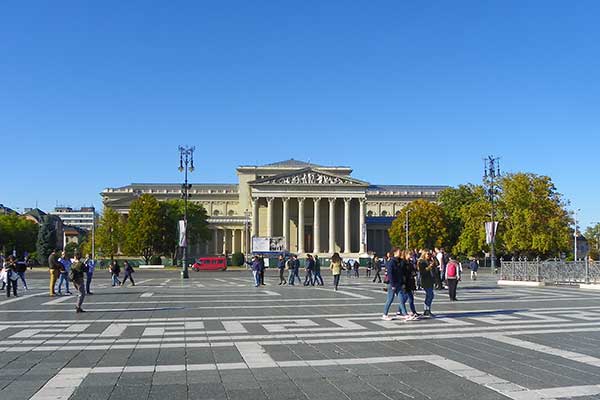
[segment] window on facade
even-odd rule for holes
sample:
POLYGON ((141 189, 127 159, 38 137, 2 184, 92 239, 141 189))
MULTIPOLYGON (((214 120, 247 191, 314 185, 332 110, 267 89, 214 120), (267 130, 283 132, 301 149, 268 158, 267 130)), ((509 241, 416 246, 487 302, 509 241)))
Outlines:
POLYGON ((372 217, 373 215, 373 211, 368 211, 367 214, 368 217, 372 217))
POLYGON ((385 216, 383 217, 387 216, 388 212, 387 214, 387 211, 382 211, 381 216, 385 216))
POLYGON ((214 210, 213 212, 213 216, 218 216, 219 214, 219 210, 214 210))
POLYGON ((397 218, 399 216, 401 212, 399 211, 398 210, 395 214, 397 218))
POLYGON ((234 216, 234 211, 233 210, 229 210, 228 213, 229 216, 234 216))

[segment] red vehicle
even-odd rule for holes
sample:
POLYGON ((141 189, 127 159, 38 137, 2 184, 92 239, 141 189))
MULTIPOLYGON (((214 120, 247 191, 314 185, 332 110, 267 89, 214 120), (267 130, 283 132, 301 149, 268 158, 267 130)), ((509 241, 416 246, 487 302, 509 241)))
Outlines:
POLYGON ((193 264, 192 268, 196 271, 209 271, 222 270, 226 270, 227 266, 227 261, 225 257, 203 257, 198 259, 196 263, 193 264))

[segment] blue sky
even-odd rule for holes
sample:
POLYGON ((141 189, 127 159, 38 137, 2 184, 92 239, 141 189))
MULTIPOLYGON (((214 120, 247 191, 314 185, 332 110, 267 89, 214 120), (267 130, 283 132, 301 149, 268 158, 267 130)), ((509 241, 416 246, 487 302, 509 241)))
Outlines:
POLYGON ((103 188, 137 182, 173 182, 182 178, 177 170, 179 143, 197 146, 195 182, 236 182, 235 166, 296 158, 321 164, 352 165, 355 177, 379 184, 455 184, 481 181, 483 155, 500 155, 503 170, 548 174, 575 208, 580 208, 583 225, 600 220, 600 183, 597 178, 600 116, 600 29, 597 22, 600 6, 598 1, 476 1, 391 1, 273 1, 177 2, 115 1, 4 1, 0 6, 0 130, 3 146, 0 203, 15 207, 70 205, 102 204, 99 193, 103 188))

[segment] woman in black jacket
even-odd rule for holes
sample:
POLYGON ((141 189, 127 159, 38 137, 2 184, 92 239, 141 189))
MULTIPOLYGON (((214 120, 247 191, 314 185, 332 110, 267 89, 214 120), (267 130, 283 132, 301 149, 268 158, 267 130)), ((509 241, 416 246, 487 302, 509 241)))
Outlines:
POLYGON ((420 315, 416 311, 414 303, 414 292, 416 289, 416 284, 415 277, 416 273, 412 259, 412 255, 408 252, 406 252, 404 259, 400 260, 400 264, 405 283, 404 289, 401 293, 401 305, 396 315, 403 315, 406 320, 413 320, 418 319, 420 315), (405 304, 408 299, 411 312, 410 314, 407 313, 405 304))

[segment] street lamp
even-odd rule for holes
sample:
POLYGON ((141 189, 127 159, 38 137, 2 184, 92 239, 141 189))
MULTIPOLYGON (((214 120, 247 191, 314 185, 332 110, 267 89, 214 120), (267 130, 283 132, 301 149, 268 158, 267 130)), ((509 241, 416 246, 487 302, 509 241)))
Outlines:
POLYGON ((409 249, 409 217, 410 211, 408 208, 406 211, 405 218, 406 216, 405 223, 405 230, 406 240, 405 245, 407 252, 409 249))
POLYGON ((577 261, 578 257, 577 239, 578 235, 578 213, 581 209, 576 209, 574 213, 574 220, 575 224, 574 231, 574 261, 577 261))
POLYGON ((484 184, 488 186, 488 193, 491 205, 491 228, 490 246, 491 270, 496 271, 496 264, 495 241, 496 234, 495 213, 495 197, 497 193, 496 187, 498 183, 497 184, 497 179, 501 177, 499 161, 499 157, 488 156, 484 161, 484 174, 483 178, 484 184))
POLYGON ((249 239, 248 241, 249 235, 249 219, 250 213, 247 208, 244 212, 244 246, 245 256, 249 253, 248 248, 249 250, 249 239))
POLYGON ((180 157, 179 172, 184 172, 184 183, 182 186, 182 195, 184 202, 183 238, 180 232, 180 246, 182 249, 182 270, 181 275, 183 279, 189 278, 189 275, 187 261, 187 206, 189 195, 189 190, 192 184, 188 184, 188 171, 193 173, 194 169, 193 153, 196 147, 179 146, 178 151, 179 149, 180 157))

